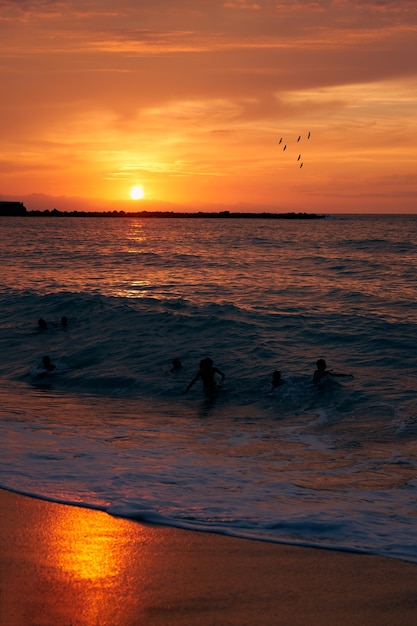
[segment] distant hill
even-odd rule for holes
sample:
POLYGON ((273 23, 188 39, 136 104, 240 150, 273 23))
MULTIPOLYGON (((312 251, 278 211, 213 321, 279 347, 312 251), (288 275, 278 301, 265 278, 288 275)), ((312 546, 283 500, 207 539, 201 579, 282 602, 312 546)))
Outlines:
POLYGON ((27 210, 22 202, 18 202, 4 201, 0 201, 0 216, 22 216, 27 215, 27 210))
POLYGON ((163 211, 149 211, 127 212, 122 210, 106 211, 60 211, 54 208, 52 211, 48 210, 40 211, 39 210, 26 212, 29 217, 85 217, 92 218, 97 217, 120 218, 185 218, 194 219, 198 218, 243 219, 315 219, 325 218, 325 215, 304 212, 300 213, 291 212, 283 213, 257 212, 232 212, 228 211, 212 212, 203 211, 193 212, 163 211))
POLYGON ((91 217, 132 218, 136 217, 145 218, 214 218, 231 219, 235 218, 246 219, 319 219, 326 216, 313 213, 299 212, 300 213, 290 212, 283 213, 269 212, 263 212, 217 211, 177 212, 179 211, 150 211, 146 210, 133 212, 127 212, 123 210, 103 211, 60 211, 56 209, 51 210, 47 209, 42 211, 38 210, 34 210, 28 211, 22 202, 10 201, 0 201, 0 216, 18 216, 41 217, 91 217))

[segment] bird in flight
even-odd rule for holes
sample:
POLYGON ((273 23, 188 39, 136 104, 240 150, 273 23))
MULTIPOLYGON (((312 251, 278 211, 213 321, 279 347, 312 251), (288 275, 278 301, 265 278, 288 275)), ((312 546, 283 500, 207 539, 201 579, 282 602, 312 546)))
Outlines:
MULTIPOLYGON (((288 152, 291 153, 293 146, 292 142, 288 143, 284 143, 284 135, 279 138, 278 144, 283 146, 282 148, 283 152, 287 150, 287 146, 289 148, 288 152)), ((296 140, 297 143, 303 140, 307 139, 309 140, 311 136, 311 132, 309 131, 304 135, 298 135, 297 139, 296 140)), ((302 155, 300 152, 296 160, 299 164, 299 168, 301 169, 302 168, 304 164, 301 160, 302 155)))

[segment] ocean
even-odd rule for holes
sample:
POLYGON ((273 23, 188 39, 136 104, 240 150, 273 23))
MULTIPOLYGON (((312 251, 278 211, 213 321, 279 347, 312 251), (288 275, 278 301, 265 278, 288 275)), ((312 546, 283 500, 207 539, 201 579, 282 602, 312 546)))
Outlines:
POLYGON ((0 487, 47 500, 98 509, 124 518, 265 541, 382 555, 417 562, 417 398, 416 394, 417 286, 417 216, 342 215, 313 220, 50 217, 0 217, 0 241, 0 487), (206 397, 200 380, 183 393, 206 356, 226 375, 216 395, 206 397), (322 384, 314 386, 312 379, 318 358, 325 358, 329 370, 353 375, 341 378, 328 376, 322 384), (273 389, 271 379, 273 371, 280 370, 283 384, 273 389), (56 369, 45 370, 41 359, 48 355, 56 369), (171 372, 176 357, 183 366, 171 372), (37 325, 40 318, 48 322, 45 330, 37 325))

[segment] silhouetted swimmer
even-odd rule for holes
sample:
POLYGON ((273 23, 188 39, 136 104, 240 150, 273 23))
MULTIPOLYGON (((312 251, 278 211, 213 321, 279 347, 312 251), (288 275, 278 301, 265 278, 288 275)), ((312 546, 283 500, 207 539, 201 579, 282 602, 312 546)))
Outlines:
POLYGON ((275 370, 272 375, 272 377, 271 384, 273 388, 280 386, 285 383, 281 376, 281 372, 277 370, 275 370))
POLYGON ((42 318, 41 317, 38 321, 38 328, 41 330, 46 330, 47 328, 47 322, 42 318))
POLYGON ((42 364, 45 370, 50 371, 54 371, 56 368, 57 367, 53 364, 52 363, 49 356, 44 356, 42 359, 42 364))
POLYGON ((324 380, 327 376, 338 377, 352 377, 352 374, 337 373, 327 369, 326 361, 323 359, 318 359, 316 362, 316 366, 317 368, 313 375, 313 383, 318 384, 324 380))
POLYGON ((178 371, 182 369, 182 364, 179 358, 175 358, 173 359, 172 360, 172 367, 170 370, 171 373, 178 371))
POLYGON ((186 394, 197 381, 198 379, 202 380, 203 385, 206 395, 211 395, 217 391, 219 387, 215 379, 215 374, 220 375, 222 383, 225 378, 225 374, 217 368, 215 367, 211 358, 208 357, 200 361, 199 370, 195 376, 184 391, 183 393, 186 394))
POLYGON ((61 325, 63 328, 67 328, 68 326, 68 318, 66 316, 62 316, 60 321, 61 325))

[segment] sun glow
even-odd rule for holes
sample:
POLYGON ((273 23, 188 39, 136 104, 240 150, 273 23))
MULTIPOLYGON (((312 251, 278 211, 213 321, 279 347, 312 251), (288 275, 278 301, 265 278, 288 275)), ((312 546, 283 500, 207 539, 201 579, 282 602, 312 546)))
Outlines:
POLYGON ((143 198, 145 194, 142 186, 136 185, 138 186, 133 186, 130 191, 130 195, 133 200, 139 200, 143 198))

